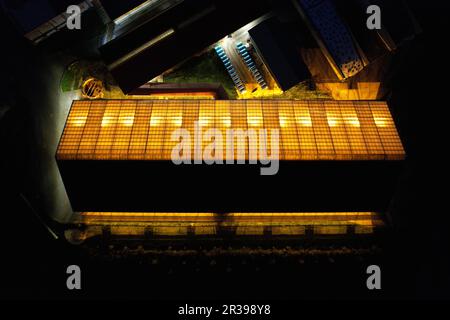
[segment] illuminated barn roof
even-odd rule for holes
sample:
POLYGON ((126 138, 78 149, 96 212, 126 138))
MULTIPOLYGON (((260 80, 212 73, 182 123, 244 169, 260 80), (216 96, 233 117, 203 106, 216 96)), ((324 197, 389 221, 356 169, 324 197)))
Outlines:
MULTIPOLYGON (((405 154, 393 120, 386 103, 375 101, 339 101, 239 100, 99 100, 91 101, 83 100, 73 102, 57 152, 57 160, 170 160, 172 150, 179 141, 172 141, 171 136, 174 130, 181 128, 188 129, 194 136, 194 122, 198 122, 204 131, 213 127, 224 132, 228 129, 267 129, 270 137, 270 129, 278 129, 280 134, 280 160, 402 160, 405 154)), ((203 142, 204 146, 210 142, 203 142)))

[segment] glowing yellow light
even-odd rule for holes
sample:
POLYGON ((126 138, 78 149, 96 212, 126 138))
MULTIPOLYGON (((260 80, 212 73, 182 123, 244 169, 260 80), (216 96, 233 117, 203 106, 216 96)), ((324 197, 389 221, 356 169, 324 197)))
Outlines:
POLYGON ((110 125, 112 121, 112 117, 110 116, 104 116, 102 120, 101 126, 104 127, 110 125))
POLYGON ((120 121, 123 125, 128 126, 133 126, 134 122, 134 116, 125 116, 121 118, 120 121))
POLYGON ((150 122, 150 126, 157 126, 161 123, 162 119, 162 117, 158 116, 152 116, 150 122))
POLYGON ((70 122, 71 125, 79 127, 80 126, 84 126, 86 122, 87 116, 75 116, 70 122))
POLYGON ((387 120, 384 118, 375 117, 374 119, 376 126, 381 127, 386 127, 387 125, 387 120))
POLYGON ((248 117, 248 124, 251 126, 257 126, 261 125, 261 120, 263 120, 259 117, 248 117))
MULTIPOLYGON (((158 100, 126 100, 90 101, 74 101, 57 152, 58 159, 138 159, 169 160, 173 144, 169 141, 171 130, 182 127, 187 128, 193 134, 194 122, 206 128, 216 125, 222 129, 248 130, 258 128, 281 129, 280 160, 367 160, 382 159, 403 160, 405 154, 387 104, 382 102, 345 102, 327 101, 310 103, 273 100, 269 102, 254 101, 250 103, 245 101, 193 101, 183 102, 183 110, 178 102, 162 102, 158 100)), ((261 141, 257 141, 248 148, 257 149, 261 141)))
POLYGON ((210 121, 209 117, 201 117, 199 120, 199 126, 207 126, 210 122, 210 121))
POLYGON ((173 125, 177 126, 181 126, 182 124, 182 117, 180 116, 175 116, 177 117, 173 117, 172 120, 173 125))
POLYGON ((301 116, 296 118, 297 122, 298 123, 303 126, 311 127, 312 125, 312 121, 310 117, 305 116, 301 116))
POLYGON ((224 118, 222 121, 223 125, 227 127, 230 127, 231 125, 231 119, 229 118, 224 118))
POLYGON ((327 118, 328 124, 330 127, 334 127, 338 125, 339 124, 339 120, 337 118, 331 117, 329 117, 327 118))
MULTIPOLYGON (((375 212, 292 212, 288 213, 276 212, 229 213, 225 215, 214 213, 138 212, 80 212, 80 221, 89 226, 112 225, 120 229, 111 229, 116 234, 135 233, 136 229, 142 227, 138 225, 130 225, 129 221, 136 221, 145 222, 145 226, 151 228, 156 233, 163 233, 169 235, 186 235, 189 226, 196 234, 216 234, 219 219, 222 227, 236 227, 236 235, 262 235, 266 226, 275 235, 305 234, 306 226, 312 226, 314 233, 322 235, 332 235, 347 234, 349 230, 348 226, 353 226, 355 233, 371 234, 375 228, 386 226, 381 216, 375 212)), ((135 234, 143 234, 142 230, 135 234)))
POLYGON ((281 127, 285 127, 289 125, 289 119, 287 117, 281 116, 279 118, 279 122, 281 127))
POLYGON ((358 119, 359 118, 353 117, 349 117, 348 119, 347 117, 347 122, 351 125, 356 127, 360 127, 360 123, 358 119))

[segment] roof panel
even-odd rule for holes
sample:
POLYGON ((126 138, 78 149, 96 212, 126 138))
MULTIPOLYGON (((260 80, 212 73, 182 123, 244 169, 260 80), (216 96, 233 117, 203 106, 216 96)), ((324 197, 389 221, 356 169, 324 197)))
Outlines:
MULTIPOLYGON (((245 160, 256 151, 261 155, 260 144, 265 143, 270 153, 272 142, 271 130, 279 130, 279 160, 399 160, 405 157, 404 149, 386 102, 364 101, 341 101, 239 100, 222 101, 206 100, 105 100, 87 101, 81 100, 73 102, 57 152, 57 160, 171 160, 172 150, 179 141, 172 140, 172 133, 178 129, 184 129, 190 134, 191 158, 196 157, 193 149, 196 129, 204 133, 210 129, 217 129, 222 136, 224 151, 222 157, 226 160, 227 130, 241 130, 248 134, 240 143, 245 143, 245 160), (267 137, 266 142, 260 137, 261 129, 266 129, 267 137), (257 134, 257 139, 253 139, 251 129, 257 134)), ((236 160, 240 150, 237 138, 233 153, 236 160)), ((201 152, 205 149, 213 140, 204 140, 201 144, 201 152)))

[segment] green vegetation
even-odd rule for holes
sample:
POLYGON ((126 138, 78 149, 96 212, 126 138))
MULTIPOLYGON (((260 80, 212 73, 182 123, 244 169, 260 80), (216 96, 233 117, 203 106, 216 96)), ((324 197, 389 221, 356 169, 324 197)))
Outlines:
MULTIPOLYGON (((213 50, 212 50, 190 59, 174 70, 164 75, 164 82, 171 83, 220 83, 224 88, 230 99, 235 99, 238 97, 233 83, 222 63, 213 50)), ((116 84, 106 67, 99 61, 81 61, 76 61, 69 65, 65 71, 61 80, 61 90, 64 92, 80 89, 83 81, 89 77, 93 77, 103 81, 105 89, 105 98, 123 98, 125 97, 116 84)), ((310 89, 307 82, 303 82, 280 94, 255 96, 255 98, 270 99, 293 99, 302 100, 325 99, 330 99, 329 92, 310 89)))
POLYGON ((237 98, 237 94, 233 83, 226 70, 214 51, 211 50, 201 55, 188 60, 175 70, 169 73, 164 75, 164 82, 173 83, 221 83, 231 100, 237 98))
POLYGON ((290 99, 303 100, 326 99, 330 99, 331 97, 329 93, 324 91, 314 90, 310 89, 307 82, 302 82, 281 94, 272 98, 281 99, 290 99))
POLYGON ((77 63, 72 63, 65 71, 61 80, 61 89, 64 93, 65 92, 76 90, 80 88, 83 77, 83 71, 79 64, 77 63))
MULTIPOLYGON (((213 51, 209 51, 201 55, 193 58, 184 63, 178 68, 164 76, 164 82, 173 83, 198 83, 202 82, 213 83, 221 83, 231 99, 237 99, 237 94, 234 85, 226 70, 217 56, 213 51)), ((330 99, 330 95, 326 92, 310 89, 307 83, 303 82, 288 90, 282 93, 271 96, 262 96, 257 98, 270 99, 295 99, 299 100, 316 99, 330 99)))

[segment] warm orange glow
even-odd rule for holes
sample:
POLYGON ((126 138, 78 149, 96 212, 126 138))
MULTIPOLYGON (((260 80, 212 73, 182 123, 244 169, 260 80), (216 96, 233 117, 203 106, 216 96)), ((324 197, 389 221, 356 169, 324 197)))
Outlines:
POLYGON ((385 127, 387 124, 387 120, 383 118, 374 118, 375 122, 375 124, 379 127, 385 127))
POLYGON ((257 100, 253 100, 255 101, 249 101, 247 104, 247 122, 249 127, 262 127, 263 123, 263 112, 261 104, 261 102, 257 100))
POLYGON ((345 120, 351 125, 356 127, 360 127, 360 123, 357 117, 350 117, 345 120))
MULTIPOLYGON (((194 134, 194 123, 198 122, 203 131, 215 128, 225 133, 227 129, 243 130, 256 129, 278 130, 280 137, 280 160, 398 160, 404 158, 405 153, 386 102, 368 101, 326 101, 322 100, 304 101, 276 100, 88 100, 81 100, 73 103, 57 152, 58 159, 125 159, 170 160, 171 151, 178 141, 171 141, 171 133, 178 128, 185 129, 194 134)), ((245 143, 252 149, 257 150, 259 145, 246 138, 245 143)), ((203 146, 209 142, 202 141, 203 146)))
POLYGON ((176 93, 153 93, 145 95, 128 95, 129 99, 144 100, 142 99, 153 100, 159 99, 162 100, 174 100, 172 99, 181 100, 191 99, 195 100, 216 99, 216 94, 213 92, 210 93, 206 92, 180 92, 176 93))
POLYGON ((75 126, 84 126, 86 122, 87 116, 82 116, 78 117, 74 117, 72 121, 70 122, 75 126))
POLYGON ((228 116, 228 118, 224 118, 222 121, 223 125, 226 127, 230 127, 231 125, 231 120, 228 116))
POLYGON ((331 117, 329 117, 327 118, 328 124, 330 127, 334 127, 340 124, 339 123, 339 122, 337 118, 331 117))
POLYGON ((311 127, 312 126, 312 122, 310 117, 309 116, 305 117, 307 116, 301 116, 297 118, 297 122, 301 125, 303 126, 307 126, 311 127))
POLYGON ((180 116, 176 116, 172 117, 172 124, 175 126, 180 127, 182 124, 182 117, 180 116))
POLYGON ((356 234, 371 234, 375 228, 385 226, 380 215, 374 212, 324 212, 268 213, 232 213, 226 214, 204 213, 126 212, 81 212, 79 222, 92 226, 111 225, 124 227, 116 232, 120 235, 131 227, 145 226, 145 228, 152 228, 154 234, 165 235, 186 235, 189 227, 196 235, 208 235, 215 234, 218 227, 235 228, 237 235, 263 235, 265 229, 270 230, 273 235, 302 235, 306 234, 306 228, 310 228, 313 233, 320 235, 338 235, 348 233, 351 227, 356 234))
POLYGON ((284 116, 280 116, 279 119, 280 127, 287 127, 289 124, 289 118, 288 118, 284 116))
POLYGON ((120 118, 119 117, 119 122, 123 124, 125 126, 132 126, 134 122, 134 116, 124 116, 120 118))

